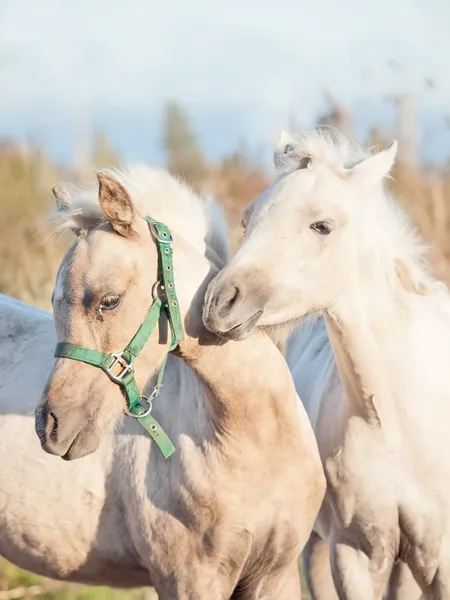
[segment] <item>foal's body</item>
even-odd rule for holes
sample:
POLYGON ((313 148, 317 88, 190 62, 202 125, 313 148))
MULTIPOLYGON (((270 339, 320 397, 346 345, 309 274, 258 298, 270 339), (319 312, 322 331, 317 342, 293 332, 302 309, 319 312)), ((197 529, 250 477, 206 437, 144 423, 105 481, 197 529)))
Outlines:
MULTIPOLYGON (((225 454, 214 448, 214 432, 201 400, 204 393, 198 379, 182 360, 169 356, 164 388, 159 399, 160 406, 170 406, 172 418, 167 430, 177 443, 177 453, 165 463, 148 437, 132 419, 126 419, 120 431, 106 436, 97 452, 72 462, 65 462, 42 451, 34 431, 33 412, 51 366, 55 337, 52 315, 6 297, 0 297, 0 342, 2 365, 9 377, 5 377, 0 388, 0 454, 10 459, 1 461, 0 492, 0 554, 18 566, 49 577, 86 583, 127 587, 155 584, 168 575, 167 559, 173 572, 173 583, 162 597, 189 597, 189 586, 195 587, 197 598, 228 597, 239 578, 252 589, 252 579, 258 580, 264 598, 277 597, 289 599, 299 597, 300 586, 296 564, 292 564, 289 575, 284 570, 280 581, 270 566, 286 559, 286 538, 295 549, 299 539, 306 541, 314 516, 314 490, 301 483, 308 480, 307 460, 304 479, 297 483, 296 469, 292 469, 292 480, 286 472, 291 459, 273 438, 273 432, 259 430, 259 415, 276 407, 265 407, 265 374, 247 380, 256 404, 252 406, 244 389, 234 390, 227 366, 233 370, 243 365, 251 377, 251 360, 260 361, 254 342, 246 348, 237 343, 230 362, 229 346, 205 348, 207 367, 217 389, 226 387, 236 409, 233 413, 232 450, 225 454), (291 509, 299 515, 297 528, 292 526, 277 497, 283 496, 287 485, 299 489, 291 509), (269 450, 270 460, 264 467, 271 490, 260 495, 257 488, 261 475, 258 465, 259 443, 269 450), (254 458, 243 445, 238 411, 254 425, 254 458), (178 552, 165 556, 164 548, 174 546, 178 552), (205 440, 195 440, 199 429, 205 432, 205 440), (198 586, 199 570, 205 581, 201 590, 198 586), (183 581, 184 590, 177 588, 177 581, 183 581), (216 355, 217 364, 211 360, 211 352, 216 355), (305 512, 309 501, 313 510, 305 512), (235 474, 230 482, 229 470, 235 474)), ((261 345, 261 352, 269 352, 282 369, 282 357, 270 341, 261 345)), ((192 365, 202 373, 204 356, 193 349, 192 365)), ((309 425, 304 422, 305 447, 312 443, 309 425)), ((291 391, 284 399, 295 401, 291 391)), ((280 419, 274 414, 274 424, 280 419)))
MULTIPOLYGON (((174 442, 177 451, 167 461, 138 423, 127 423, 128 435, 116 435, 110 475, 122 491, 116 501, 123 515, 119 526, 127 529, 137 563, 143 566, 162 600, 193 598, 221 599, 234 598, 294 600, 301 595, 296 558, 307 540, 324 494, 324 479, 314 436, 282 355, 264 333, 244 343, 222 343, 204 329, 200 315, 205 287, 215 272, 223 243, 205 223, 205 206, 167 175, 146 171, 120 175, 120 181, 108 175, 100 179, 100 211, 96 190, 89 200, 89 227, 63 261, 55 289, 54 312, 59 341, 115 352, 132 338, 148 311, 157 274, 157 252, 142 211, 166 223, 174 233, 174 271, 179 302, 186 330, 186 338, 178 344, 177 357, 169 357, 161 395, 155 400, 152 414, 174 442), (116 289, 121 292, 118 313, 94 310, 116 289), (133 197, 145 199, 139 210, 134 206, 133 197), (168 189, 164 204, 160 203, 164 184, 168 189)), ((124 411, 124 398, 119 390, 99 368, 61 358, 51 373, 35 423, 44 449, 70 460, 94 451, 102 434, 124 411)), ((149 374, 157 369, 167 351, 167 323, 162 319, 135 363, 137 383, 143 388, 149 374)))
MULTIPOLYGON (((209 329, 235 339, 251 332, 256 324, 274 329, 297 326, 298 319, 314 313, 316 318, 300 327, 288 343, 287 357, 314 429, 328 481, 328 490, 315 528, 321 539, 328 542, 333 576, 339 598, 346 600, 381 600, 386 591, 405 600, 418 598, 417 586, 407 577, 406 562, 427 600, 450 599, 449 461, 450 387, 450 294, 432 277, 424 264, 422 244, 408 220, 381 183, 394 164, 396 144, 371 157, 344 139, 319 132, 308 132, 297 137, 282 138, 275 156, 279 179, 246 209, 247 238, 234 258, 212 283, 206 297, 204 317, 209 329)), ((327 548, 313 535, 309 556, 327 556, 327 548)), ((312 591, 319 600, 331 597, 323 594, 319 582, 312 591)))
MULTIPOLYGON (((337 560, 337 554, 347 549, 343 542, 364 548, 360 561, 367 560, 367 568, 371 565, 371 580, 367 581, 362 576, 363 563, 356 569, 348 591, 341 592, 341 597, 365 596, 372 586, 381 592, 386 589, 388 578, 390 582, 386 597, 390 600, 416 600, 421 597, 421 592, 405 563, 409 549, 415 542, 408 537, 408 531, 402 527, 402 510, 410 495, 410 486, 405 485, 406 470, 411 470, 410 450, 406 444, 398 443, 388 449, 373 407, 362 403, 361 396, 347 396, 341 380, 339 364, 344 373, 349 372, 348 364, 339 363, 346 355, 336 339, 333 348, 328 337, 326 320, 316 317, 296 329, 287 342, 286 357, 299 393, 309 416, 318 441, 322 459, 329 481, 329 487, 312 535, 304 552, 305 568, 314 600, 332 600, 337 598, 330 570, 330 557, 334 560, 333 566, 336 574, 344 567, 337 560), (335 509, 336 497, 339 503, 339 511, 335 509), (393 559, 397 561, 393 570, 393 559)), ((401 439, 403 435, 400 426, 393 436, 401 439)), ((353 560, 349 552, 344 560, 348 563, 353 560)))

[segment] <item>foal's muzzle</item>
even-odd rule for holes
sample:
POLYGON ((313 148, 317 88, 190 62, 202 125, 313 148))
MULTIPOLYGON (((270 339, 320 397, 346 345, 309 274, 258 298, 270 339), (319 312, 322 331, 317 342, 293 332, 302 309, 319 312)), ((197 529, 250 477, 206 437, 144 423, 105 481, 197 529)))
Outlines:
POLYGON ((203 320, 206 328, 220 336, 236 340, 248 338, 253 332, 264 311, 264 300, 257 294, 250 294, 244 277, 228 278, 224 270, 208 285, 203 312, 203 320))
POLYGON ((44 401, 35 409, 35 429, 41 443, 43 450, 50 454, 61 457, 66 460, 71 460, 85 456, 93 452, 99 447, 100 437, 92 418, 87 418, 85 409, 70 408, 70 415, 62 409, 50 408, 48 402, 44 401))

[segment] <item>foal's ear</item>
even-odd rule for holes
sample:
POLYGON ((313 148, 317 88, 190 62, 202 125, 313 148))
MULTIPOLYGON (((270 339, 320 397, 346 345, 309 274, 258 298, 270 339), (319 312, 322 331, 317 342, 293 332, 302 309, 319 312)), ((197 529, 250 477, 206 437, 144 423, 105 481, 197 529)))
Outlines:
POLYGON ((72 202, 71 197, 67 189, 59 184, 52 187, 52 191, 56 201, 57 212, 61 212, 70 210, 72 206, 72 202))
POLYGON ((134 232, 132 226, 135 216, 135 211, 133 203, 128 193, 120 183, 115 178, 108 174, 100 172, 97 176, 99 184, 99 199, 100 205, 108 220, 116 232, 125 237, 131 237, 134 232))
MULTIPOLYGON (((63 213, 72 210, 72 200, 69 191, 62 185, 58 184, 52 187, 52 191, 56 201, 56 209, 57 213, 63 213)), ((82 231, 80 227, 73 226, 69 229, 78 237, 82 231)))
POLYGON ((273 159, 275 167, 280 172, 287 172, 295 170, 307 168, 311 163, 311 157, 298 150, 298 141, 295 136, 283 130, 279 132, 274 151, 273 159))
POLYGON ((394 164, 397 152, 397 142, 395 139, 388 147, 374 155, 365 159, 346 171, 351 180, 358 188, 358 192, 365 196, 368 193, 388 175, 394 164))

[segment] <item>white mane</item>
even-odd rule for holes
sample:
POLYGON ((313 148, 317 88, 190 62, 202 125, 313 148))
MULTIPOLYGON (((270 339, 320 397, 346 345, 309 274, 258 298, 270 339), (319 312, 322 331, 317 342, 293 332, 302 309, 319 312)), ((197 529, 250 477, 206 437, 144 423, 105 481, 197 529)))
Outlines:
MULTIPOLYGON (((137 212, 141 217, 149 216, 166 224, 174 234, 182 237, 201 252, 212 251, 222 264, 227 263, 229 251, 226 222, 221 208, 213 198, 206 199, 196 195, 182 182, 178 180, 162 169, 154 169, 141 164, 124 170, 103 170, 118 180, 128 192, 134 203, 137 212)), ((87 186, 67 188, 71 203, 58 205, 55 229, 59 231, 72 228, 93 229, 106 219, 99 204, 98 193, 98 182, 87 186)))
POLYGON ((274 163, 279 173, 289 173, 300 168, 304 158, 310 158, 313 163, 319 163, 339 169, 349 168, 370 155, 370 149, 365 149, 359 145, 350 141, 337 129, 330 127, 319 127, 313 130, 307 130, 294 134, 282 132, 274 150, 274 163))
MULTIPOLYGON (((429 271, 426 259, 428 248, 404 208, 384 187, 380 186, 374 193, 370 203, 366 203, 367 210, 362 211, 361 230, 361 247, 363 251, 371 251, 371 258, 375 256, 376 266, 382 270, 389 264, 395 264, 392 273, 386 273, 395 286, 400 282, 402 288, 415 293, 426 294, 446 291, 445 285, 441 281, 436 281, 429 271)), ((329 127, 322 127, 315 130, 309 130, 295 134, 281 133, 274 152, 274 162, 279 174, 286 174, 307 167, 306 159, 310 160, 312 165, 319 163, 341 172, 345 169, 350 168, 371 155, 376 148, 365 148, 356 143, 349 141, 339 130, 329 127)))

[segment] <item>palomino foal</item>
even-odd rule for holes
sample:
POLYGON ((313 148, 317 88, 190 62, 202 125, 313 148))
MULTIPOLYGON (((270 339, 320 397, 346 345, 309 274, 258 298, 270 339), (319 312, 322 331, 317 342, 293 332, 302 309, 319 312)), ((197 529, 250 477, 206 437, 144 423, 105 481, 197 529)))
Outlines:
MULTIPOLYGON (((372 156, 343 139, 317 130, 295 137, 282 137, 274 161, 280 172, 277 181, 249 206, 244 215, 247 238, 231 262, 210 285, 205 302, 204 319, 209 329, 235 339, 249 334, 257 326, 292 330, 304 315, 316 315, 296 330, 287 344, 287 359, 316 434, 328 482, 327 494, 315 527, 316 535, 329 543, 333 577, 339 597, 346 600, 381 600, 387 588, 404 587, 402 598, 416 600, 418 589, 399 562, 407 563, 426 600, 450 599, 450 464, 448 460, 450 413, 450 298, 444 286, 432 278, 424 264, 422 244, 406 216, 381 183, 393 167, 397 143, 372 156), (390 581, 394 564, 397 569, 396 582, 390 581)), ((320 592, 318 582, 314 597, 329 599, 320 592)))
MULTIPOLYGON (((216 219, 218 214, 167 174, 143 168, 124 172, 99 174, 99 188, 75 194, 71 208, 65 194, 62 216, 66 226, 79 231, 78 239, 64 258, 57 279, 54 296, 54 317, 58 340, 70 349, 77 346, 97 357, 125 349, 159 298, 162 252, 173 257, 170 266, 178 297, 175 303, 182 316, 186 339, 180 337, 175 356, 169 356, 162 392, 154 399, 152 432, 162 426, 177 450, 167 459, 137 422, 127 449, 127 470, 123 472, 123 485, 128 487, 127 503, 123 503, 123 521, 136 524, 132 536, 136 551, 161 599, 204 598, 293 599, 301 597, 297 558, 308 538, 323 498, 325 483, 315 440, 306 414, 300 406, 285 360, 267 336, 259 333, 245 343, 223 343, 204 329, 201 317, 204 292, 224 257, 223 224, 216 219), (156 230, 143 218, 149 217, 164 223, 173 235, 173 244, 158 244, 163 230, 156 230)), ((68 355, 60 348, 36 417, 36 427, 44 450, 70 460, 95 452, 105 431, 117 422, 128 406, 120 386, 99 368, 68 355)), ((163 312, 133 365, 138 389, 149 388, 149 377, 159 370, 169 349, 172 316, 163 312)))

